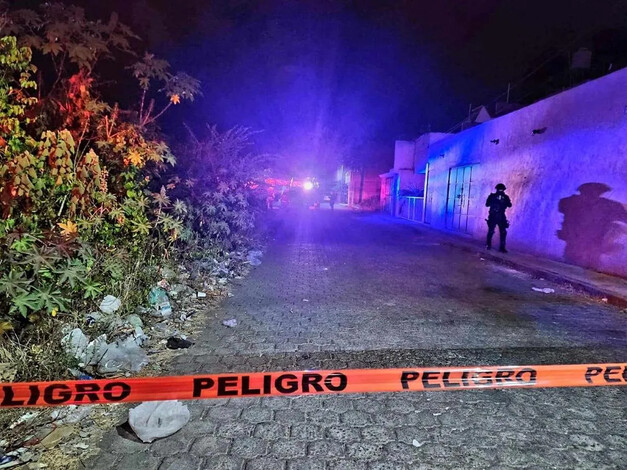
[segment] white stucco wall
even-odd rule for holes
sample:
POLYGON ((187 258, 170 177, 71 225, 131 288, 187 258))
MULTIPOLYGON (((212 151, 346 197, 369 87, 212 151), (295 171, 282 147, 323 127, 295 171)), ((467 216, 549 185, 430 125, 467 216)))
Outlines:
POLYGON ((414 168, 414 141, 395 140, 394 163, 394 170, 405 170, 414 168))
POLYGON ((508 240, 508 248, 535 253, 627 277, 627 219, 623 219, 627 201, 627 69, 623 69, 504 116, 431 144, 428 149, 429 175, 428 210, 427 219, 434 227, 446 229, 445 219, 449 168, 474 163, 469 204, 468 233, 475 238, 485 237, 487 210, 484 206, 486 198, 497 183, 504 182, 514 206, 507 212, 511 224, 508 240), (594 194, 594 186, 587 186, 586 194, 580 195, 577 188, 586 182, 606 185, 609 191, 594 194), (544 129, 544 133, 533 135, 533 129, 544 129), (499 139, 498 145, 489 141, 499 139), (588 245, 588 254, 582 247, 588 245))
POLYGON ((414 156, 413 160, 414 164, 414 169, 416 173, 424 173, 425 166, 430 156, 430 148, 432 145, 446 137, 452 134, 431 132, 422 135, 415 141, 414 156))

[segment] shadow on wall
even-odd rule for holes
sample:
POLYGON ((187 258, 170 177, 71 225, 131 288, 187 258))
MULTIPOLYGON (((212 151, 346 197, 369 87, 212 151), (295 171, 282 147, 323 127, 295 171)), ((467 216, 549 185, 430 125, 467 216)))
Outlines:
POLYGON ((620 202, 605 198, 600 196, 612 189, 605 184, 601 183, 585 183, 577 188, 580 193, 559 200, 558 210, 564 215, 562 227, 557 233, 558 238, 566 242, 564 258, 569 263, 585 267, 599 269, 601 262, 601 256, 624 251, 621 232, 626 230, 627 212, 620 202))

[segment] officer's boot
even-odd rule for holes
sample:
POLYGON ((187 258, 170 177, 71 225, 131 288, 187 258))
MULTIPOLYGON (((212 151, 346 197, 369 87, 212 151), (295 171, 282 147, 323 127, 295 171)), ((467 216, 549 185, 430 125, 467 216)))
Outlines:
POLYGON ((492 246, 492 238, 494 234, 494 229, 490 229, 490 227, 487 234, 486 245, 486 249, 491 250, 492 246))
POLYGON ((500 235, 500 245, 499 252, 503 253, 507 253, 508 252, 506 249, 506 233, 501 232, 500 235))

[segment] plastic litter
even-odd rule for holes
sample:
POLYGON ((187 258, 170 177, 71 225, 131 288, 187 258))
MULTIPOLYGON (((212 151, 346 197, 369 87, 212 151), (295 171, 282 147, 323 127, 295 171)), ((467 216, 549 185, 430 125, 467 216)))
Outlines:
POLYGON ((230 319, 222 322, 223 325, 229 327, 236 327, 238 323, 236 319, 230 319))
POLYGON ((148 336, 144 334, 143 330, 140 326, 136 326, 134 332, 132 336, 133 340, 138 346, 142 346, 145 341, 148 340, 148 336))
POLYGON ((187 407, 178 401, 155 401, 151 402, 145 402, 134 408, 129 411, 129 423, 134 432, 143 442, 148 443, 152 442, 157 439, 169 436, 180 430, 190 420, 190 414, 187 407))
POLYGON ((110 314, 116 311, 121 307, 121 303, 120 299, 116 298, 117 297, 111 295, 107 295, 102 301, 99 308, 102 312, 106 314, 110 314))
POLYGON ((82 406, 72 405, 55 409, 51 414, 51 418, 57 427, 62 424, 74 424, 79 422, 88 416, 93 411, 94 405, 86 405, 82 406))
POLYGON ((64 347, 66 352, 71 355, 80 360, 83 354, 89 343, 89 338, 84 334, 80 328, 76 328, 72 330, 61 339, 61 342, 64 347))
POLYGON ((125 322, 134 327, 143 327, 143 322, 139 316, 140 315, 134 314, 130 314, 125 318, 125 322))
POLYGON ((151 306, 155 308, 149 313, 153 316, 158 317, 162 317, 166 318, 172 315, 172 309, 167 293, 163 288, 157 287, 153 287, 150 291, 148 296, 148 300, 151 306))
POLYGON ((189 320, 196 312, 197 311, 192 310, 190 311, 184 312, 180 314, 179 319, 182 322, 189 320))
POLYGON ((103 334, 91 341, 84 350, 78 359, 85 365, 94 365, 98 364, 105 354, 109 348, 109 344, 107 344, 107 336, 103 334))
POLYGON ((182 338, 176 337, 171 337, 167 340, 166 347, 169 349, 186 349, 193 345, 194 344, 190 341, 182 338))
POLYGON ((550 288, 542 288, 532 287, 532 290, 537 292, 550 293, 554 293, 555 291, 554 289, 550 288))
POLYGON ((261 259, 260 259, 263 255, 262 251, 256 250, 252 250, 248 252, 247 259, 248 263, 252 265, 253 266, 257 266, 261 264, 261 259))
POLYGON ((412 444, 413 446, 418 448, 423 446, 426 443, 422 442, 422 443, 415 439, 412 442, 412 444))
POLYGON ((95 323, 100 322, 103 318, 103 317, 102 313, 98 312, 92 312, 86 315, 85 316, 85 321, 87 326, 89 326, 95 323))
POLYGON ((129 337, 124 340, 109 345, 104 355, 98 363, 98 372, 102 374, 112 373, 122 371, 139 372, 149 361, 148 356, 135 342, 134 337, 129 337))
POLYGON ((183 296, 193 291, 190 287, 184 284, 175 284, 170 287, 170 289, 168 292, 169 296, 173 297, 174 298, 178 298, 179 295, 183 296))
POLYGON ((21 416, 14 422, 9 426, 9 429, 13 429, 17 426, 34 418, 38 416, 38 413, 34 412, 28 412, 21 416))
POLYGON ((5 468, 10 468, 10 467, 19 465, 20 463, 15 456, 3 455, 5 454, 0 453, 0 468, 4 469, 5 468))
POLYGON ((204 292, 197 292, 197 298, 204 298, 208 295, 204 292))

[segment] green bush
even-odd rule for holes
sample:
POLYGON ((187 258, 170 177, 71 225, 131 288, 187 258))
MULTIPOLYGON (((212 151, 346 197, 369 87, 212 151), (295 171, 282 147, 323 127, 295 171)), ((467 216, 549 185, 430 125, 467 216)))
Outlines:
POLYGON ((136 36, 113 15, 107 23, 88 20, 81 9, 57 3, 45 3, 37 11, 21 10, 0 13, 0 21, 12 35, 0 39, 0 334, 14 329, 19 336, 27 333, 29 324, 47 325, 60 319, 77 322, 80 314, 89 312, 106 293, 120 297, 129 311, 142 302, 158 271, 150 267, 185 258, 228 257, 230 252, 243 251, 249 246, 259 202, 256 188, 269 163, 268 156, 251 153, 251 131, 238 127, 222 133, 212 126, 199 138, 192 134, 189 141, 179 149, 179 165, 158 129, 157 120, 170 108, 199 95, 199 82, 183 73, 171 74, 168 63, 147 53, 128 70, 137 81, 138 103, 129 110, 101 100, 95 71, 104 57, 131 53, 136 36), (32 76, 39 70, 43 81, 39 89, 32 76), (36 53, 38 70, 33 63, 33 49, 36 53))

